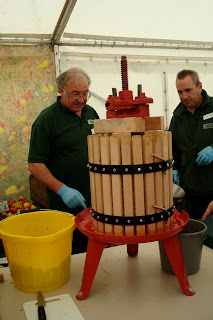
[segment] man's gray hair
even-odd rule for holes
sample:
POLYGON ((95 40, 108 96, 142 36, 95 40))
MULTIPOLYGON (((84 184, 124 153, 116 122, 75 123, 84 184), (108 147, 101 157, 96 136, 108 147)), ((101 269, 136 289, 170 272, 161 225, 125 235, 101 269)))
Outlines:
POLYGON ((69 79, 72 78, 75 83, 77 84, 79 80, 81 80, 85 76, 88 82, 88 86, 90 86, 91 82, 91 80, 87 73, 81 69, 79 68, 71 68, 67 70, 59 75, 56 80, 57 86, 59 90, 59 87, 64 87, 69 79))
POLYGON ((189 70, 185 69, 179 72, 178 73, 176 77, 176 81, 179 80, 183 80, 186 76, 190 76, 192 79, 192 80, 196 86, 198 86, 200 82, 198 73, 196 71, 192 70, 189 70))

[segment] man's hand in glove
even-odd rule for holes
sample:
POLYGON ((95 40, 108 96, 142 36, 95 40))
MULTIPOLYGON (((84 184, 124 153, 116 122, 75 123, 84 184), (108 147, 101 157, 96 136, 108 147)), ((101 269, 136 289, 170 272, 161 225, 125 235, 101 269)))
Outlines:
POLYGON ((78 206, 82 206, 85 210, 87 207, 85 203, 86 200, 85 199, 81 193, 77 190, 69 187, 64 184, 57 192, 57 193, 62 199, 66 206, 70 208, 74 208, 78 206))
POLYGON ((196 163, 201 166, 209 165, 213 160, 213 147, 209 146, 208 146, 204 148, 198 153, 198 156, 196 160, 196 163))
POLYGON ((178 171, 179 170, 173 170, 173 183, 177 184, 178 183, 180 182, 180 175, 178 171))

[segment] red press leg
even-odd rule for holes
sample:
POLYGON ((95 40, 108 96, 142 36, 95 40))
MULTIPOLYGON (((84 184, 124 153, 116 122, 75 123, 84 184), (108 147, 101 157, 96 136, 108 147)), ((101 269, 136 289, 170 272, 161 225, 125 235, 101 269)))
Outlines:
POLYGON ((188 281, 187 274, 184 262, 180 245, 178 235, 174 235, 174 236, 161 240, 168 257, 175 274, 179 283, 181 288, 186 295, 191 296, 195 294, 195 292, 190 285, 188 281))
POLYGON ((138 244, 127 244, 127 252, 129 256, 133 256, 131 257, 137 256, 138 252, 138 244))
POLYGON ((82 284, 81 288, 76 297, 77 300, 83 300, 87 297, 89 293, 96 273, 102 254, 103 250, 105 246, 105 242, 97 241, 91 238, 89 238, 88 242, 87 251, 83 275, 82 284))

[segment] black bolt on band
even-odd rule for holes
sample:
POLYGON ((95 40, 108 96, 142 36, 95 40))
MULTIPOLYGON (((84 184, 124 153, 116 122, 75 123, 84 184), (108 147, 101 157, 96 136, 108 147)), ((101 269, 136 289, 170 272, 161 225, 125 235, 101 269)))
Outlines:
POLYGON ((91 163, 89 163, 89 171, 96 172, 94 173, 109 174, 117 174, 121 175, 128 174, 143 174, 152 172, 165 171, 173 167, 173 159, 169 159, 169 160, 158 162, 146 164, 134 165, 103 165, 91 163))

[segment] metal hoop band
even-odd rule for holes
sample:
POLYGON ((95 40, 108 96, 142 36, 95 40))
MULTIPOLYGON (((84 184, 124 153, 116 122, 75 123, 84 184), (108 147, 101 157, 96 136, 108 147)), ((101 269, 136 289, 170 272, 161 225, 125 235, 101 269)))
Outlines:
POLYGON ((93 210, 94 209, 91 210, 92 216, 95 220, 105 223, 115 225, 122 225, 126 226, 131 225, 145 225, 154 223, 166 220, 173 215, 174 211, 174 207, 172 207, 168 209, 155 214, 143 216, 134 216, 128 217, 122 216, 118 216, 112 215, 114 216, 102 214, 93 210))
POLYGON ((90 171, 97 173, 106 174, 117 174, 121 175, 128 174, 143 174, 152 172, 165 171, 173 167, 173 159, 169 159, 169 160, 158 162, 146 164, 136 165, 103 165, 91 163, 88 164, 89 170, 90 171))

